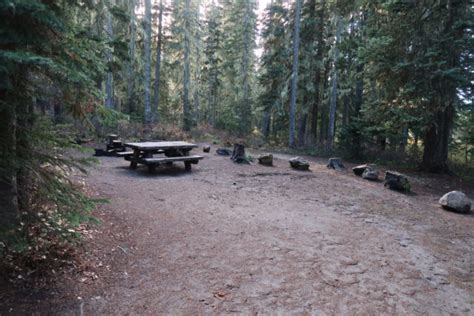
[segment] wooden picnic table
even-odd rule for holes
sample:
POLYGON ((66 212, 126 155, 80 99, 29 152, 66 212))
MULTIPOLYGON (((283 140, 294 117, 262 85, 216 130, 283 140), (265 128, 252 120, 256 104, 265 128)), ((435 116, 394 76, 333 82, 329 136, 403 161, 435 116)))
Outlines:
POLYGON ((183 161, 187 170, 191 170, 191 164, 197 164, 199 160, 203 158, 202 156, 190 156, 189 153, 192 149, 198 147, 198 145, 182 141, 160 141, 156 142, 135 142, 125 143, 124 146, 132 149, 133 153, 130 158, 130 168, 136 169, 139 163, 143 164, 148 166, 150 171, 153 171, 156 166, 162 163, 171 164, 176 161, 183 161), (156 158, 152 156, 155 154, 160 154, 162 153, 167 157, 160 157, 156 158))

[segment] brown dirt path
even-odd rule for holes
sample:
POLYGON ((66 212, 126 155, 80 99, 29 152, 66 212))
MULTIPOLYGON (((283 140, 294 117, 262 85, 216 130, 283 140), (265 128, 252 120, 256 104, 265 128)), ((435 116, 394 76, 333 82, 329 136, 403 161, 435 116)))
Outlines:
MULTIPOLYGON (((168 314, 179 315, 242 313, 247 314, 388 315, 474 315, 474 301, 474 214, 462 215, 444 211, 436 205, 440 194, 459 186, 442 178, 429 178, 418 175, 412 177, 414 195, 405 195, 385 189, 382 182, 369 182, 353 175, 350 171, 338 173, 325 167, 324 161, 311 159, 311 172, 290 171, 286 155, 276 155, 276 167, 233 164, 229 159, 210 153, 188 174, 180 164, 149 175, 145 169, 130 171, 125 161, 117 158, 101 158, 101 165, 93 170, 86 182, 101 195, 111 198, 111 204, 101 206, 98 213, 105 223, 98 227, 94 241, 87 245, 88 253, 96 262, 89 267, 99 278, 76 278, 71 294, 58 299, 62 307, 48 306, 52 312, 91 315, 105 314, 116 315, 168 314)), ((463 188, 472 197, 473 191, 463 188)))

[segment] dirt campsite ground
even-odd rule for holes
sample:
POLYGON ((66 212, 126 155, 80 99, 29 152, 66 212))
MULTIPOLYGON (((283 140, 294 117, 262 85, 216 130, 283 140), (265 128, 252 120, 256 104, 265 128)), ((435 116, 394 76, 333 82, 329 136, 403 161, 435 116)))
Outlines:
POLYGON ((84 246, 84 266, 76 268, 45 294, 36 293, 34 288, 15 305, 3 307, 12 313, 91 315, 194 315, 198 314, 365 315, 474 315, 474 213, 463 215, 445 211, 438 206, 439 196, 453 189, 463 189, 472 199, 474 190, 457 179, 410 173, 413 193, 407 195, 385 189, 382 182, 370 182, 353 175, 351 171, 337 172, 326 168, 325 160, 308 158, 311 163, 311 172, 290 170, 287 155, 275 155, 275 167, 233 164, 228 157, 217 156, 213 150, 188 174, 181 164, 160 169, 151 176, 144 167, 133 172, 124 159, 104 157, 84 180, 94 194, 109 198, 111 202, 100 206, 95 215, 104 223, 93 228, 84 246))

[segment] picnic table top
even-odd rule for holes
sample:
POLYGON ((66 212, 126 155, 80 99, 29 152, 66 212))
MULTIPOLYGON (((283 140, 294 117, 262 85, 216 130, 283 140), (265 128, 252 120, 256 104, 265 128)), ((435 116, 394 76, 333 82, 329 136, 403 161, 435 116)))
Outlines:
POLYGON ((125 143, 124 146, 129 147, 133 149, 137 149, 146 151, 146 150, 169 149, 190 149, 198 147, 199 146, 195 144, 182 141, 159 141, 157 142, 135 142, 125 143))

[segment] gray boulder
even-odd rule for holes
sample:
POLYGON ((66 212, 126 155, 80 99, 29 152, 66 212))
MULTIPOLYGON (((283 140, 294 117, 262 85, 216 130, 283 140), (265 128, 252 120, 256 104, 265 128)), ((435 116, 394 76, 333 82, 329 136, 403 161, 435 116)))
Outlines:
POLYGON ((411 185, 406 175, 393 171, 387 171, 385 175, 385 180, 384 187, 390 187, 388 188, 393 190, 409 192, 411 188, 411 185))
POLYGON ((463 213, 467 213, 470 212, 471 206, 471 201, 463 192, 459 191, 451 191, 442 196, 439 201, 440 205, 445 209, 463 213))
POLYGON ((273 166, 273 155, 271 154, 262 154, 257 157, 259 164, 261 164, 267 166, 273 166))
POLYGON ((344 170, 345 168, 345 167, 342 163, 342 159, 340 158, 329 158, 327 168, 331 168, 339 171, 340 170, 344 170))
POLYGON ((289 160, 290 166, 295 169, 305 171, 309 170, 309 162, 299 157, 294 157, 289 160))
POLYGON ((365 179, 374 181, 378 180, 379 175, 379 171, 374 168, 368 167, 367 167, 362 174, 362 178, 365 179))

